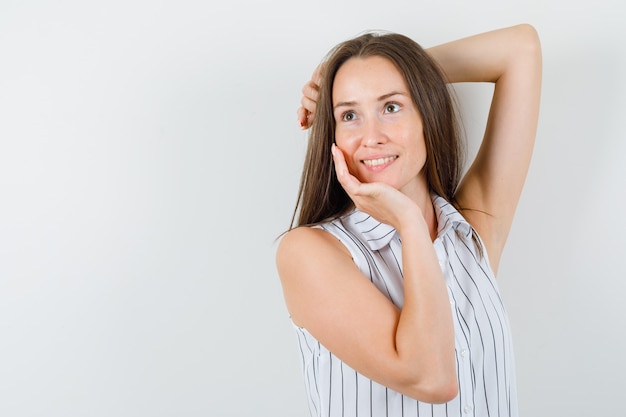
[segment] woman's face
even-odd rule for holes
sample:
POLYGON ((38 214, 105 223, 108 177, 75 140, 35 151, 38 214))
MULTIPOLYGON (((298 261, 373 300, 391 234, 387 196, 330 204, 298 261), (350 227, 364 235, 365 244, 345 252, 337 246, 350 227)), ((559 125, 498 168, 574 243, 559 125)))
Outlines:
POLYGON ((383 182, 411 196, 427 190, 426 181, 422 171, 426 158, 426 150, 421 117, 414 104, 403 76, 391 61, 385 58, 375 56, 364 58, 351 58, 342 65, 335 76, 332 93, 333 110, 336 123, 335 138, 337 146, 343 151, 350 172, 362 182, 383 182))

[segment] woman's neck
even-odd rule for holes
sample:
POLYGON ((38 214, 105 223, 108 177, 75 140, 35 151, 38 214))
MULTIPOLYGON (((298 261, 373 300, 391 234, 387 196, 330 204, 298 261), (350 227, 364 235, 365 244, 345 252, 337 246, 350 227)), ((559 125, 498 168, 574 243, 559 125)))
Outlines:
POLYGON ((416 201, 422 212, 425 221, 428 227, 431 239, 433 241, 437 238, 438 232, 438 223, 437 218, 430 193, 429 193, 424 197, 419 200, 421 201, 416 201))
POLYGON ((437 238, 438 232, 438 225, 437 218, 433 204, 431 193, 424 178, 420 178, 423 180, 414 183, 414 188, 410 189, 405 188, 403 192, 413 200, 418 206, 420 208, 425 221, 428 227, 431 239, 433 241, 437 238))

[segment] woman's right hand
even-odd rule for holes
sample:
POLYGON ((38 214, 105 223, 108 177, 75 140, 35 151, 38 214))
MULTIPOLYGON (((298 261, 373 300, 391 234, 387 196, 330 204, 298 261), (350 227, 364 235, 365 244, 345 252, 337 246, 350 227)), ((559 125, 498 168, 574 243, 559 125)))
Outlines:
POLYGON ((372 216, 379 221, 392 226, 402 235, 405 226, 416 227, 420 218, 425 226, 426 226, 421 210, 415 202, 398 190, 387 184, 378 182, 370 183, 363 183, 350 173, 343 152, 334 143, 331 147, 337 179, 353 202, 359 210, 372 216))
POLYGON ((315 69, 310 80, 303 86, 301 104, 297 111, 298 119, 301 129, 307 129, 311 126, 314 119, 317 102, 319 95, 319 86, 321 82, 323 69, 324 69, 324 63, 320 63, 315 69))

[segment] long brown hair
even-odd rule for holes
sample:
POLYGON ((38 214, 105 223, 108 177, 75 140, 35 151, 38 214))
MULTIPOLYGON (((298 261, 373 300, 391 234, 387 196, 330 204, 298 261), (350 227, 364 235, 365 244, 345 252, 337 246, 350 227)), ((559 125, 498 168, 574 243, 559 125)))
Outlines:
POLYGON ((311 128, 296 206, 292 219, 292 227, 311 225, 339 216, 352 206, 351 200, 336 178, 330 147, 334 141, 335 123, 332 105, 332 89, 335 76, 339 68, 349 59, 379 56, 387 59, 393 63, 403 76, 422 119, 427 154, 424 169, 428 187, 433 192, 452 202, 461 176, 463 150, 455 107, 443 74, 434 60, 414 41, 403 35, 391 33, 367 33, 341 43, 331 50, 325 59, 315 117, 311 128))

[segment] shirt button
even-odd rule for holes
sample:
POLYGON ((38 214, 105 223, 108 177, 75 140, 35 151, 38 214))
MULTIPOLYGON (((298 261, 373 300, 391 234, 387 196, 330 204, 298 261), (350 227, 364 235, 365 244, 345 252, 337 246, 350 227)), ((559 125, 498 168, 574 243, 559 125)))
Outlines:
POLYGON ((470 405, 466 405, 463 409, 464 413, 468 414, 472 412, 473 411, 473 407, 470 405))
POLYGON ((461 349, 460 353, 462 357, 466 357, 468 353, 468 349, 464 348, 462 349, 461 349))

